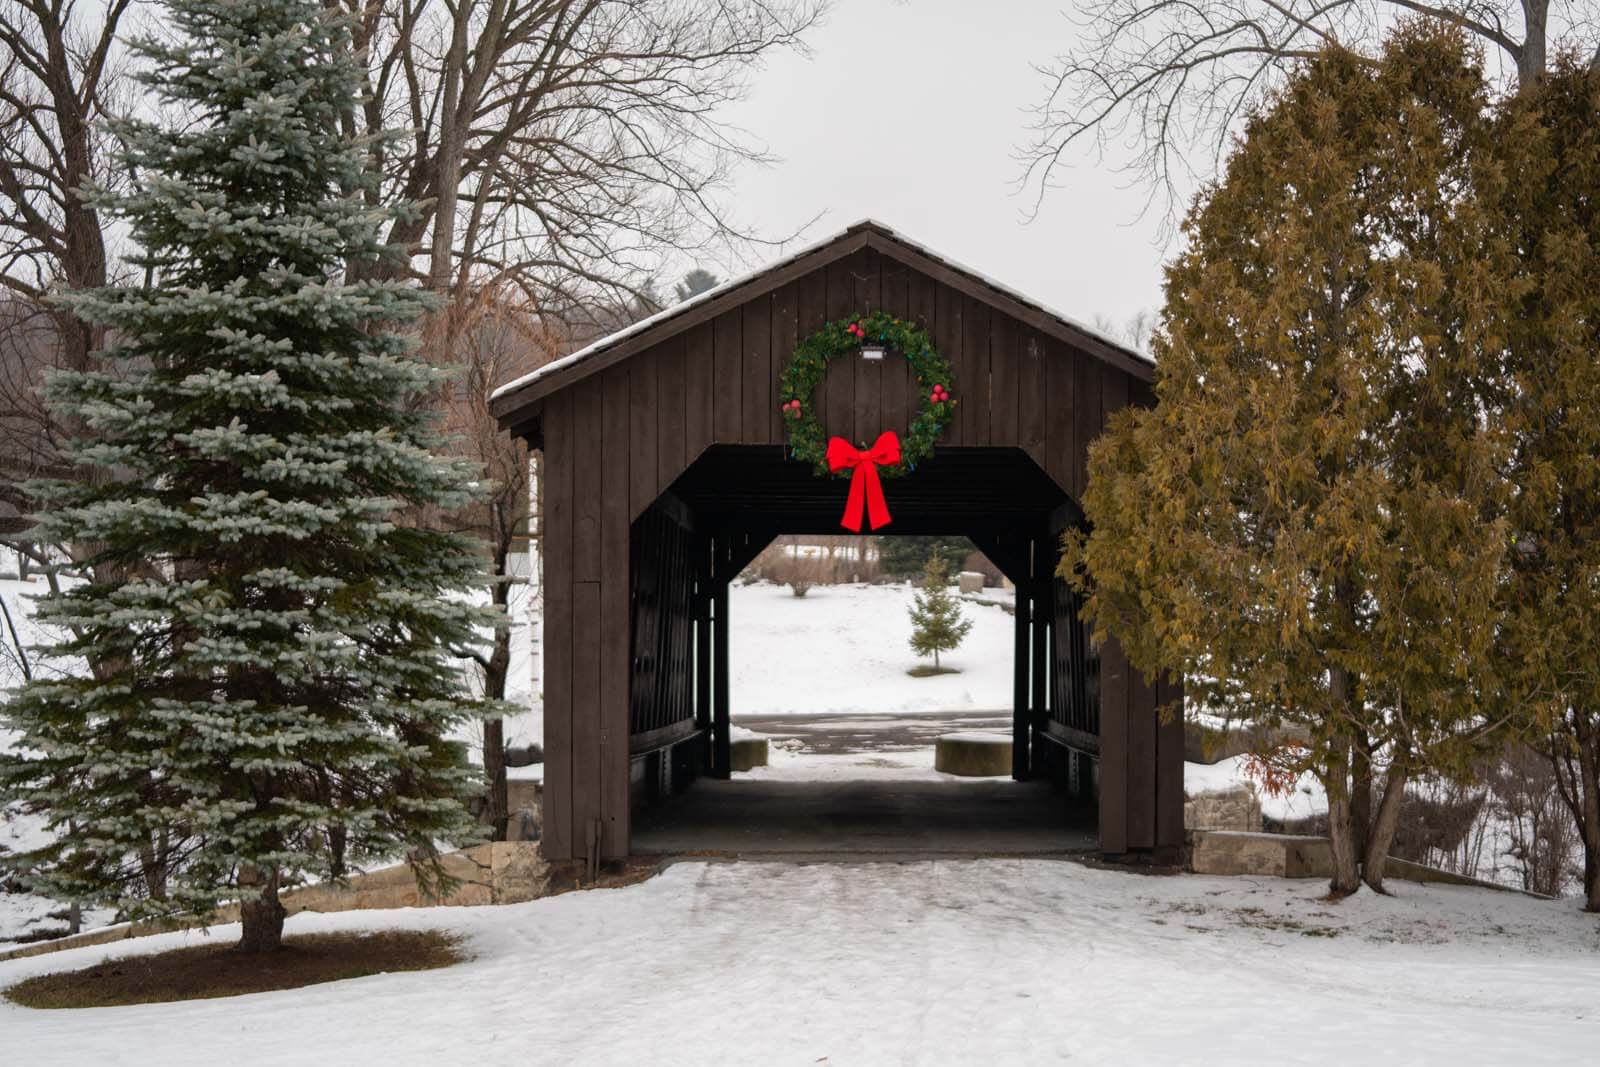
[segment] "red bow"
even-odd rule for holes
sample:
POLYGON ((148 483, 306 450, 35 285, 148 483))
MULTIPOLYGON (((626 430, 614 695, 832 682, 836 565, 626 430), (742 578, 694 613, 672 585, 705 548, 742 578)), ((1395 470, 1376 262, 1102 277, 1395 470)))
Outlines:
POLYGON ((841 526, 860 533, 864 507, 870 519, 871 528, 875 530, 890 523, 890 515, 883 493, 877 468, 881 465, 893 465, 901 460, 901 448, 897 433, 885 430, 865 453, 858 450, 842 437, 832 437, 827 444, 826 457, 830 470, 836 473, 845 468, 854 468, 851 485, 841 526))

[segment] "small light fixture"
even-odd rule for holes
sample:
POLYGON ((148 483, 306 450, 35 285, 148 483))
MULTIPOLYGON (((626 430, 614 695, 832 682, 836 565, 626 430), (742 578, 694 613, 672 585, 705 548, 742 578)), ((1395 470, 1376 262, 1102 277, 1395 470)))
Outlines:
POLYGON ((885 354, 885 348, 881 343, 867 342, 862 344, 860 351, 862 359, 869 361, 882 361, 885 354))

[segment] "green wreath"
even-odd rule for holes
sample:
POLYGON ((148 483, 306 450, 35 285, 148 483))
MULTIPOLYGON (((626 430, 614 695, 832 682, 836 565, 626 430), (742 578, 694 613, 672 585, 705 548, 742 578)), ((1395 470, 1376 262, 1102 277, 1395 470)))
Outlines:
MULTIPOLYGON (((875 342, 902 355, 913 369, 921 397, 920 408, 901 440, 901 462, 880 468, 883 477, 904 474, 932 454, 956 407, 950 364, 937 352, 925 331, 913 323, 879 312, 826 323, 821 329, 800 341, 780 379, 780 396, 792 457, 810 463, 819 475, 831 474, 826 458, 827 435, 814 411, 813 400, 832 359, 859 351, 864 343, 875 342)), ((850 470, 840 470, 840 476, 850 477, 850 470)))

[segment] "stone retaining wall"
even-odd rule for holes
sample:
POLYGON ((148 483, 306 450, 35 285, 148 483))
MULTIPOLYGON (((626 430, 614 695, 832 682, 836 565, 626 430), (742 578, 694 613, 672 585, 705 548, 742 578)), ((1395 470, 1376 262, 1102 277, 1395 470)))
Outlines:
MULTIPOLYGON (((290 915, 303 911, 330 913, 357 910, 439 906, 464 906, 517 903, 543 897, 550 889, 551 871, 534 842, 494 842, 444 855, 445 870, 460 883, 454 892, 440 899, 423 894, 407 864, 387 868, 351 878, 347 887, 316 884, 288 891, 279 898, 290 915)), ((19 946, 0 953, 0 961, 113 942, 170 931, 174 924, 143 921, 90 930, 73 936, 19 946)), ((220 907, 211 923, 237 922, 237 904, 220 907)))

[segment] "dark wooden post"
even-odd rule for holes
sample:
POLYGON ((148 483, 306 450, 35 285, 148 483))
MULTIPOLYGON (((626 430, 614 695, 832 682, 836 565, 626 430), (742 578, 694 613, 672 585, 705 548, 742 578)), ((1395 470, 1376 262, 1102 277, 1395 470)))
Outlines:
POLYGON ((1049 768, 1041 765, 1046 755, 1041 746, 1033 745, 1037 733, 1043 730, 1048 714, 1051 659, 1049 636, 1053 617, 1052 590, 1054 554, 1047 534, 1033 541, 1030 621, 1032 628, 1032 685, 1030 727, 1030 770, 1035 777, 1048 772, 1049 768))
POLYGON ((1055 558, 1050 549, 1050 540, 1047 536, 1034 539, 1034 606, 1031 613, 1034 631, 1034 729, 1045 729, 1045 719, 1050 713, 1050 625, 1054 615, 1050 601, 1051 563, 1055 558))
POLYGON ((1029 770, 1029 748, 1031 717, 1029 713, 1030 669, 1030 635, 1032 582, 1025 568, 1013 579, 1015 590, 1015 621, 1013 719, 1013 778, 1019 780, 1027 779, 1029 770))
POLYGON ((731 738, 729 652, 729 582, 720 576, 715 579, 713 631, 714 635, 713 730, 712 776, 725 779, 731 776, 731 738))
POLYGON ((700 729, 709 730, 712 722, 712 599, 713 549, 711 539, 699 538, 696 543, 695 604, 695 722, 700 729))

